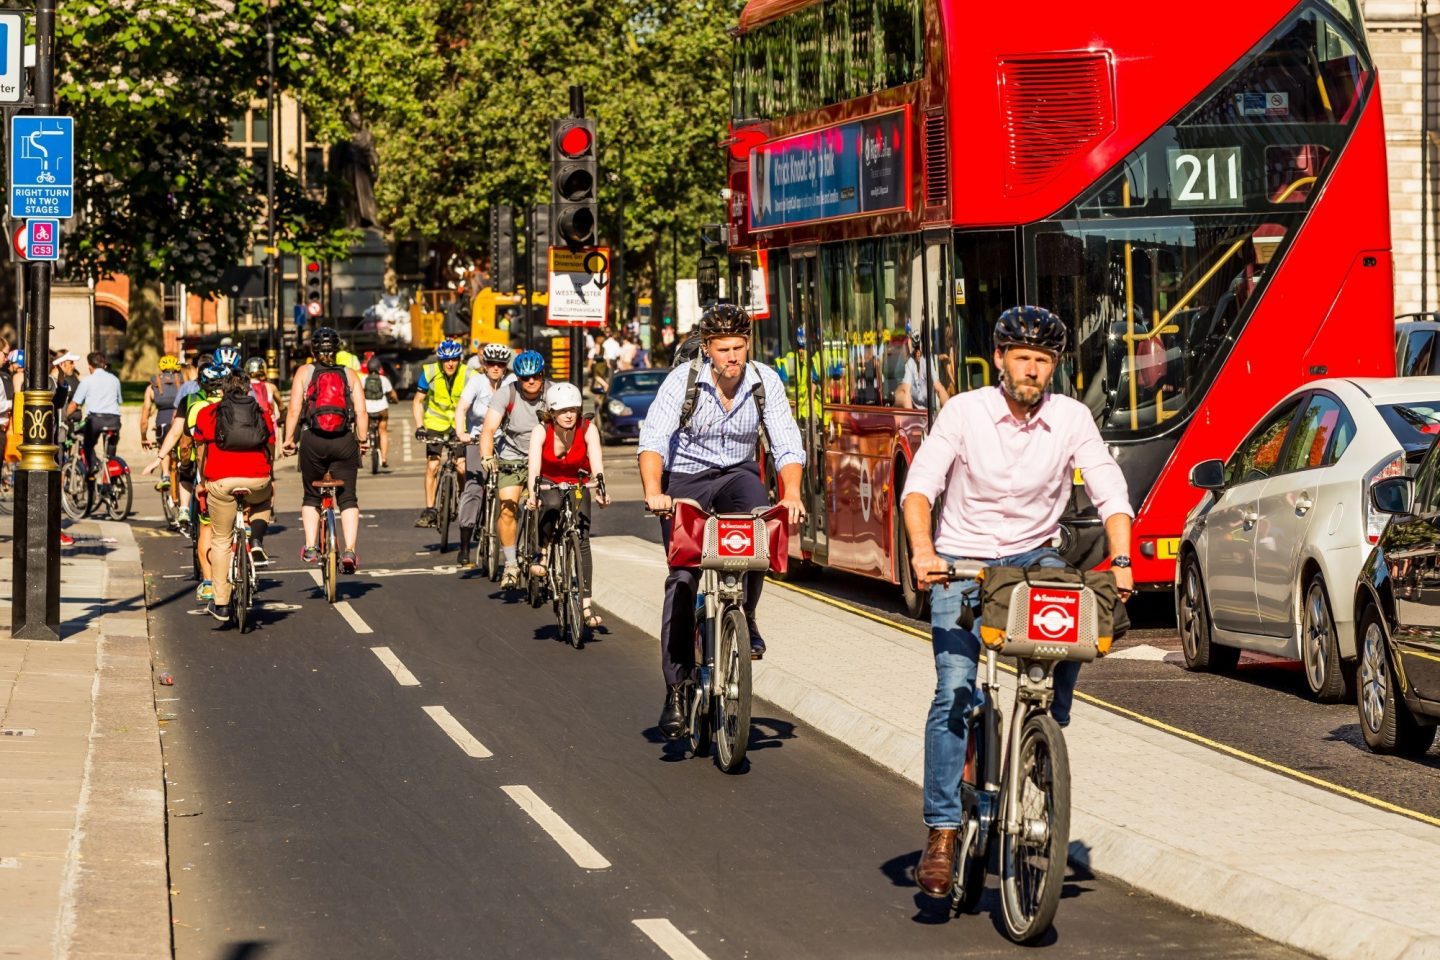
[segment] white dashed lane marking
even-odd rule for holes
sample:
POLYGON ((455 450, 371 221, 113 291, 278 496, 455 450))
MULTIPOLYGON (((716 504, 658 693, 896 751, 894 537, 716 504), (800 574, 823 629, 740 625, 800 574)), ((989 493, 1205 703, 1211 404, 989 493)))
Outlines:
POLYGON ((468 756, 478 759, 489 759, 493 754, 477 739, 443 706, 426 706, 422 709, 468 756))
POLYGON ((668 919, 658 918, 637 919, 632 922, 672 960, 708 960, 707 956, 677 928, 668 919))
MULTIPOLYGON (((336 601, 332 606, 356 633, 364 635, 372 634, 373 631, 354 609, 348 601, 336 601)), ((322 571, 318 570, 307 571, 317 586, 323 590, 324 578, 322 571)))
POLYGON ((404 665, 388 646, 371 647, 371 650, 395 678, 401 686, 419 686, 420 682, 404 665))
POLYGON ((591 870, 610 869, 611 863, 606 859, 527 786, 511 785, 500 788, 522 808, 562 849, 581 868, 591 870))

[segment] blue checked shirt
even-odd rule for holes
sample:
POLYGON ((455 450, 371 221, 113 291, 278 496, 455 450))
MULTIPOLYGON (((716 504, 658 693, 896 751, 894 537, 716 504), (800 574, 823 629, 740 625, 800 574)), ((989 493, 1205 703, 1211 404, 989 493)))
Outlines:
POLYGON ((773 449, 768 452, 777 469, 790 464, 805 464, 803 439, 787 402, 784 384, 774 369, 754 362, 748 364, 734 403, 728 413, 724 410, 708 362, 700 372, 696 405, 687 427, 682 431, 679 424, 689 373, 689 363, 674 369, 664 381, 646 415, 640 432, 639 451, 659 453, 667 471, 687 475, 755 460, 759 436, 759 413, 751 395, 758 377, 764 380, 766 397, 766 426, 773 449))

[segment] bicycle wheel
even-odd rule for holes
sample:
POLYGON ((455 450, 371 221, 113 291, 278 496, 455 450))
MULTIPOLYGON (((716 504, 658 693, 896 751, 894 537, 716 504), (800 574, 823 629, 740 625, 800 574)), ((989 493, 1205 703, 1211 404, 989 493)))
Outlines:
POLYGON ((489 507, 484 515, 484 526, 487 545, 485 549, 489 580, 499 582, 503 572, 503 555, 501 542, 497 532, 498 512, 498 498, 491 493, 488 498, 489 507))
POLYGON ((368 442, 370 449, 370 463, 372 475, 378 474, 380 467, 380 456, 378 431, 372 428, 369 434, 368 442))
POLYGON ((449 548, 450 530, 458 493, 455 489, 456 480, 453 468, 447 464, 442 466, 442 472, 436 504, 438 525, 440 534, 440 553, 445 553, 449 548))
POLYGON ((725 610, 720 623, 720 636, 716 651, 716 667, 720 681, 720 695, 716 699, 715 737, 717 750, 717 764, 725 773, 734 773, 740 770, 745 760, 751 724, 751 686, 752 674, 748 625, 743 612, 739 607, 731 606, 725 610))
POLYGON ((332 508, 325 511, 322 536, 323 540, 323 576, 325 597, 328 603, 334 604, 337 598, 339 569, 339 552, 334 510, 332 508))
POLYGON ((110 497, 107 504, 108 512, 111 519, 117 521, 124 520, 130 513, 133 506, 133 486, 130 473, 125 473, 112 479, 111 484, 110 497))
POLYGON ((582 604, 584 588, 581 566, 580 541, 578 533, 571 529, 566 535, 563 541, 561 576, 558 582, 562 597, 561 602, 565 624, 568 628, 568 640, 578 650, 584 646, 586 630, 582 604))
POLYGON ((242 633, 247 632, 250 625, 250 609, 252 601, 253 576, 248 533, 241 527, 235 531, 231 576, 232 592, 231 600, 234 620, 238 629, 242 633))
POLYGON ((61 506, 66 516, 73 520, 85 519, 91 509, 93 493, 93 488, 85 476, 78 459, 73 458, 66 461, 61 470, 61 506))
POLYGON ((1049 931, 1059 902, 1067 865, 1070 809, 1070 781, 1067 750, 1061 728, 1047 714, 1037 713, 1025 721, 1019 751, 1019 782, 1008 787, 1018 791, 1021 823, 1018 834, 1000 833, 1001 889, 1002 912, 1007 936, 1017 943, 1031 943, 1049 931))
POLYGON ((178 518, 178 505, 173 484, 161 490, 162 510, 167 526, 174 527, 178 518))

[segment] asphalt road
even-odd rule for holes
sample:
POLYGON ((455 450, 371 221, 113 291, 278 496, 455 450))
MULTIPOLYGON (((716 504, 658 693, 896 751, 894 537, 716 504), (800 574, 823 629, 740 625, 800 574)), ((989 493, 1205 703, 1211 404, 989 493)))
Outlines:
MULTIPOLYGON (((979 915, 955 919, 916 892, 912 874, 923 838, 917 789, 765 703, 757 704, 751 768, 733 778, 661 741, 654 726, 661 696, 654 641, 616 623, 580 652, 557 641, 547 608, 534 611, 436 556, 434 533, 412 528, 419 467, 392 453, 396 474, 361 482, 362 505, 386 505, 364 519, 361 573, 341 584, 348 608, 329 608, 295 557, 300 545, 294 514, 269 542, 277 562, 262 582, 261 628, 243 636, 196 615, 184 541, 155 529, 141 538, 159 667, 176 681, 161 690, 177 958, 711 957, 988 957, 1021 954, 998 932, 993 884, 979 915)), ((1068 957, 1290 957, 1295 953, 1107 881, 1071 874, 1048 953, 1068 957)), ((635 532, 648 523, 633 505, 603 513, 598 532, 635 532)), ((282 507, 294 501, 295 474, 282 469, 282 507)))

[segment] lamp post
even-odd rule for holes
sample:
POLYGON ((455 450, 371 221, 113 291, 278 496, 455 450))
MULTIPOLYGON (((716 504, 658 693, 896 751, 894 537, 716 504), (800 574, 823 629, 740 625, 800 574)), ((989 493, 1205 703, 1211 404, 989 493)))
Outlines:
MULTIPOLYGON (((276 243, 275 176, 276 151, 281 141, 277 131, 273 16, 274 0, 267 0, 266 27, 265 39, 266 43, 267 105, 266 180, 267 201, 266 284, 267 321, 270 349, 279 355, 279 332, 281 328, 280 308, 283 268, 276 243)), ((285 374, 281 357, 281 377, 285 374)))
MULTIPOLYGON (((27 362, 24 382, 21 457, 16 474, 16 513, 14 524, 12 638, 28 640, 60 640, 60 478, 56 455, 56 412, 53 405, 54 391, 48 385, 51 263, 42 261, 25 263, 26 320, 24 334, 27 362)), ((32 89, 35 116, 48 116, 54 113, 53 86, 56 0, 37 0, 35 12, 36 55, 32 89)))

